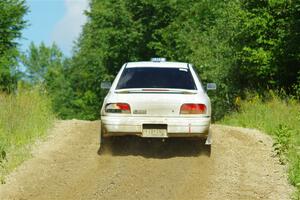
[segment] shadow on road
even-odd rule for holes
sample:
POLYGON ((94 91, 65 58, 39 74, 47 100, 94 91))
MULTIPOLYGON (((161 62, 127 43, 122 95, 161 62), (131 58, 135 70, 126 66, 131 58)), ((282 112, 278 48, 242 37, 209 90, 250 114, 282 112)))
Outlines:
POLYGON ((163 159, 166 158, 179 157, 198 156, 202 155, 210 157, 211 151, 211 147, 204 144, 205 140, 200 139, 180 138, 169 138, 164 141, 161 139, 147 139, 134 136, 122 136, 124 137, 105 138, 103 142, 103 146, 98 150, 98 155, 106 154, 110 154, 114 156, 127 156, 131 155, 136 156, 142 156, 146 158, 159 158, 163 159))

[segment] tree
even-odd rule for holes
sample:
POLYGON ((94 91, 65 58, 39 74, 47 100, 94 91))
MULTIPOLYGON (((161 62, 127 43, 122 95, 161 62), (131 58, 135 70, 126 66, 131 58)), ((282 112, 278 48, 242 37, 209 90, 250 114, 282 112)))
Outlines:
POLYGON ((0 13, 0 91, 12 91, 16 86, 18 76, 17 65, 18 65, 17 58, 18 54, 16 38, 18 40, 21 36, 21 30, 26 26, 26 22, 23 18, 27 12, 27 8, 24 0, 1 0, 0 3, 1 12, 0 13))
POLYGON ((70 75, 71 80, 71 84, 76 95, 73 106, 81 118, 93 119, 98 117, 100 108, 105 92, 101 90, 100 85, 101 81, 113 79, 123 63, 130 61, 141 60, 148 60, 152 57, 158 56, 165 57, 169 60, 191 62, 195 64, 196 70, 200 72, 202 78, 205 82, 212 81, 217 81, 222 88, 222 94, 219 100, 220 108, 224 107, 223 103, 229 101, 227 97, 231 88, 227 87, 224 83, 227 78, 230 64, 233 62, 232 55, 233 50, 230 45, 230 40, 237 22, 235 13, 240 8, 236 1, 230 1, 230 4, 219 1, 198 1, 182 2, 167 0, 162 1, 154 0, 125 0, 119 1, 110 0, 103 2, 95 1, 91 1, 91 10, 86 13, 89 20, 85 25, 81 36, 77 44, 70 75))
POLYGON ((242 90, 249 89, 259 91, 264 91, 270 89, 282 88, 291 92, 291 87, 297 80, 297 75, 300 70, 300 62, 296 55, 299 55, 299 11, 299 3, 296 1, 279 0, 267 1, 256 1, 242 1, 242 8, 243 14, 241 22, 235 38, 235 45, 237 53, 237 61, 234 68, 238 75, 236 81, 242 90))
POLYGON ((300 69, 299 56, 299 1, 281 0, 229 0, 225 1, 219 0, 212 1, 208 0, 177 1, 171 0, 108 0, 103 2, 92 0, 90 4, 90 11, 86 12, 88 20, 84 27, 80 38, 77 42, 69 70, 69 79, 73 94, 70 106, 78 118, 93 119, 99 117, 99 112, 105 92, 100 89, 100 83, 104 80, 113 80, 123 63, 139 60, 147 60, 156 56, 165 57, 171 61, 181 61, 193 63, 203 82, 217 82, 218 90, 215 94, 211 94, 214 110, 214 118, 218 119, 228 112, 235 108, 234 101, 235 97, 243 97, 246 91, 257 91, 262 93, 268 89, 283 88, 292 94, 293 85, 297 84, 300 69))
POLYGON ((125 1, 115 1, 111 0, 102 2, 94 0, 95 1, 91 1, 91 8, 89 12, 85 12, 88 17, 88 22, 84 25, 82 34, 77 43, 72 61, 69 77, 74 96, 71 101, 72 107, 77 117, 87 119, 94 119, 98 117, 102 100, 106 92, 100 89, 101 81, 106 80, 112 81, 122 64, 129 60, 139 60, 137 47, 141 45, 142 41, 141 34, 137 31, 141 26, 133 20, 131 14, 126 7, 125 1))
POLYGON ((52 44, 52 46, 51 47, 47 47, 44 43, 42 43, 38 46, 36 46, 32 41, 26 53, 21 55, 21 60, 23 64, 26 68, 26 74, 28 79, 34 84, 41 84, 46 83, 44 84, 49 85, 51 80, 51 75, 53 74, 57 74, 58 76, 58 73, 62 67, 63 58, 63 54, 62 53, 59 49, 56 44, 52 44))
POLYGON ((38 47, 32 42, 27 52, 21 56, 21 60, 26 70, 24 79, 28 81, 32 85, 41 85, 45 88, 52 100, 53 108, 56 113, 61 117, 64 118, 72 113, 72 110, 69 109, 69 106, 72 96, 71 88, 67 78, 68 74, 69 60, 63 57, 63 54, 56 44, 52 44, 52 46, 48 47, 42 42, 38 47))
POLYGON ((215 93, 210 93, 214 110, 214 119, 219 119, 227 112, 231 110, 233 106, 233 100, 238 92, 238 86, 233 82, 232 75, 233 77, 232 67, 236 61, 235 56, 235 48, 232 42, 234 36, 238 30, 238 26, 241 14, 240 5, 239 1, 228 1, 226 2, 219 0, 214 1, 204 0, 202 1, 194 1, 187 3, 181 2, 181 4, 177 3, 173 5, 177 10, 178 15, 169 25, 156 31, 158 40, 152 41, 151 45, 155 48, 159 55, 166 56, 171 60, 176 60, 193 63, 203 83, 214 82, 218 84, 218 89, 215 93))

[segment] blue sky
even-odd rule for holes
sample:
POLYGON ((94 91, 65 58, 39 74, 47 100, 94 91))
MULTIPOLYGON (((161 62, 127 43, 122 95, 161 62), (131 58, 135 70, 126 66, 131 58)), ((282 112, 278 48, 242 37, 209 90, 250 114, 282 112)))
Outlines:
POLYGON ((72 50, 73 42, 80 34, 82 25, 86 22, 86 18, 83 13, 88 7, 88 0, 27 0, 26 3, 29 8, 29 13, 24 17, 28 22, 28 27, 23 30, 23 38, 19 41, 21 50, 23 52, 27 50, 30 43, 32 41, 36 44, 43 42, 47 45, 50 45, 54 42, 59 46, 66 56, 70 56, 72 50))

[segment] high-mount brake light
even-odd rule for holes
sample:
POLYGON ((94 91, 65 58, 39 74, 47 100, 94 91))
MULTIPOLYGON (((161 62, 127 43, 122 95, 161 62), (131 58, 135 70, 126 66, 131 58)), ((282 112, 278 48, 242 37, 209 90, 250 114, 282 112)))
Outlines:
POLYGON ((126 103, 110 103, 105 106, 105 112, 110 113, 119 113, 130 114, 131 112, 130 105, 126 103))
POLYGON ((184 104, 181 106, 180 113, 181 114, 205 114, 207 110, 206 105, 204 104, 184 104))

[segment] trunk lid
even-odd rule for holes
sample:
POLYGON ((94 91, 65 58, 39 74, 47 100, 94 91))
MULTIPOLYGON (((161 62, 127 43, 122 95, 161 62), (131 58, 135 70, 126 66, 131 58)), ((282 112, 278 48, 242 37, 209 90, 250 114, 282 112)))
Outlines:
POLYGON ((178 117, 180 114, 180 109, 182 104, 187 103, 201 103, 206 104, 205 98, 205 94, 200 94, 195 91, 175 90, 170 91, 163 89, 143 89, 145 90, 125 91, 116 91, 113 98, 111 98, 111 101, 128 103, 131 108, 131 116, 164 117, 178 117))

